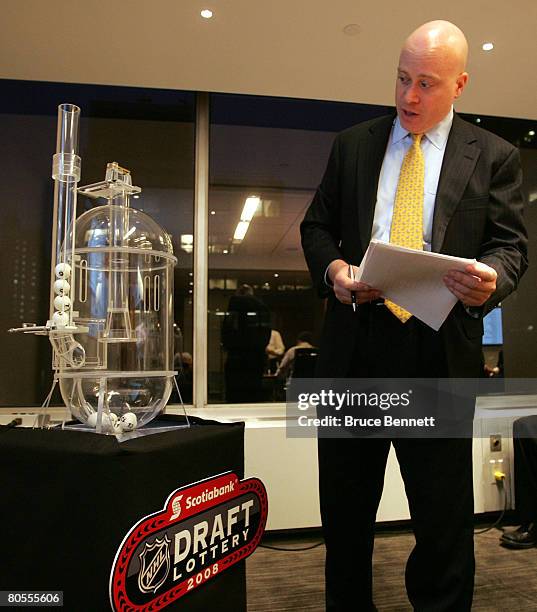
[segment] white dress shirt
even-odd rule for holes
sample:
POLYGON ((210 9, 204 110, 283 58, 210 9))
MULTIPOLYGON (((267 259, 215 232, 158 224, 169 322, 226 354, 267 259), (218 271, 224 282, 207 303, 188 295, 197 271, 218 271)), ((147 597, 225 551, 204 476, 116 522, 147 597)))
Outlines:
MULTIPOLYGON (((411 134, 402 127, 397 116, 394 122, 386 150, 378 183, 376 203, 371 237, 386 242, 390 242, 390 231, 396 192, 401 168, 404 157, 412 142, 411 134)), ((433 217, 436 194, 446 145, 453 120, 453 106, 446 117, 424 135, 421 141, 421 145, 425 164, 423 224, 423 250, 431 251, 431 246, 433 217)))

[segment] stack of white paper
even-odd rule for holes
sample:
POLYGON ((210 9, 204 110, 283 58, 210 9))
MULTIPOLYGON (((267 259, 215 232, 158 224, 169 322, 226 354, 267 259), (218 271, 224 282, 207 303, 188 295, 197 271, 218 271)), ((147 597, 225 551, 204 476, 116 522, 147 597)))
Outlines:
POLYGON ((443 278, 448 271, 453 269, 464 271, 467 265, 475 263, 476 259, 467 259, 436 253, 411 249, 379 241, 374 239, 370 243, 362 261, 356 279, 381 291, 383 296, 407 310, 432 328, 438 330, 458 300, 444 284, 443 278))

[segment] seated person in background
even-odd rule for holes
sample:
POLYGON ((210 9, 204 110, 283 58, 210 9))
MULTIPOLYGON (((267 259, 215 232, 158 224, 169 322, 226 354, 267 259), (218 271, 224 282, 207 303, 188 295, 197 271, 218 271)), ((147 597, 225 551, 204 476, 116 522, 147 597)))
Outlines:
POLYGON ((314 348, 312 343, 313 337, 311 332, 307 331, 302 331, 297 338, 297 344, 289 349, 285 354, 276 373, 277 376, 281 378, 289 378, 292 374, 294 365, 296 349, 309 348, 314 348))
POLYGON ((268 359, 267 370, 270 374, 274 374, 278 367, 280 358, 282 357, 285 351, 285 347, 280 332, 272 328, 269 342, 265 349, 268 359))
POLYGON ((484 365, 484 376, 488 378, 497 377, 504 378, 503 354, 503 350, 500 350, 498 354, 498 358, 496 366, 491 366, 486 363, 484 365))
POLYGON ((504 532, 500 539, 501 545, 508 548, 517 549, 530 548, 537 545, 537 414, 517 419, 513 424, 514 470, 515 504, 517 515, 521 524, 517 529, 504 532))

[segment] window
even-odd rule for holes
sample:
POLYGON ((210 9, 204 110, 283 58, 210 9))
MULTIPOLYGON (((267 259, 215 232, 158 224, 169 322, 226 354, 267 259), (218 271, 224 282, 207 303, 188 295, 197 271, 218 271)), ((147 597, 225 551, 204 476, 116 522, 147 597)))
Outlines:
MULTIPOLYGON (((107 162, 115 161, 132 171, 133 184, 142 187, 140 197, 130 203, 147 213, 171 235, 175 254, 178 259, 175 274, 176 367, 180 366, 181 353, 185 364, 182 382, 184 401, 191 401, 192 309, 192 253, 184 244, 184 237, 193 235, 194 154, 194 125, 195 95, 187 92, 16 81, 1 81, 3 95, 0 110, 0 125, 4 142, 1 163, 5 178, 0 188, 4 219, 0 229, 2 252, 5 258, 2 273, 5 295, 0 313, 0 321, 3 328, 19 327, 23 321, 44 324, 48 318, 53 192, 51 174, 52 156, 55 151, 57 106, 65 101, 81 107, 80 152, 82 163, 81 186, 103 180, 107 162)), ((0 353, 0 365, 5 383, 0 390, 0 406, 34 406, 42 403, 49 389, 52 377, 50 345, 46 338, 30 335, 6 334, 0 353)), ((78 215, 95 206, 95 202, 79 197, 78 215)))
POLYGON ((299 226, 323 173, 335 133, 362 120, 386 112, 385 107, 232 95, 211 95, 209 222, 208 383, 209 403, 244 403, 284 401, 286 380, 292 373, 292 368, 278 369, 286 350, 294 346, 315 346, 319 343, 323 314, 323 304, 315 295, 300 244, 299 226))

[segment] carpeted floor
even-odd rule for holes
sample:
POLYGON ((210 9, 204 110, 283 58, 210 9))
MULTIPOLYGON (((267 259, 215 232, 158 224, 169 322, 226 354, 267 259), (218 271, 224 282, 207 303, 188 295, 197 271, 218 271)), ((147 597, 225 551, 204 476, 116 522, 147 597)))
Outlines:
MULTIPOLYGON (((300 552, 282 552, 260 547, 247 561, 248 612, 311 611, 320 612, 324 610, 324 545, 311 550, 300 552)), ((475 537, 476 565, 476 581, 473 610, 485 612, 537 611, 537 548, 512 552, 498 545, 500 531, 493 530, 475 537)), ((414 542, 412 533, 382 533, 376 537, 374 559, 374 581, 375 603, 379 611, 412 611, 407 599, 404 584, 404 566, 414 542)), ((310 535, 286 539, 266 537, 264 544, 290 548, 302 548, 319 541, 320 535, 310 535)))

